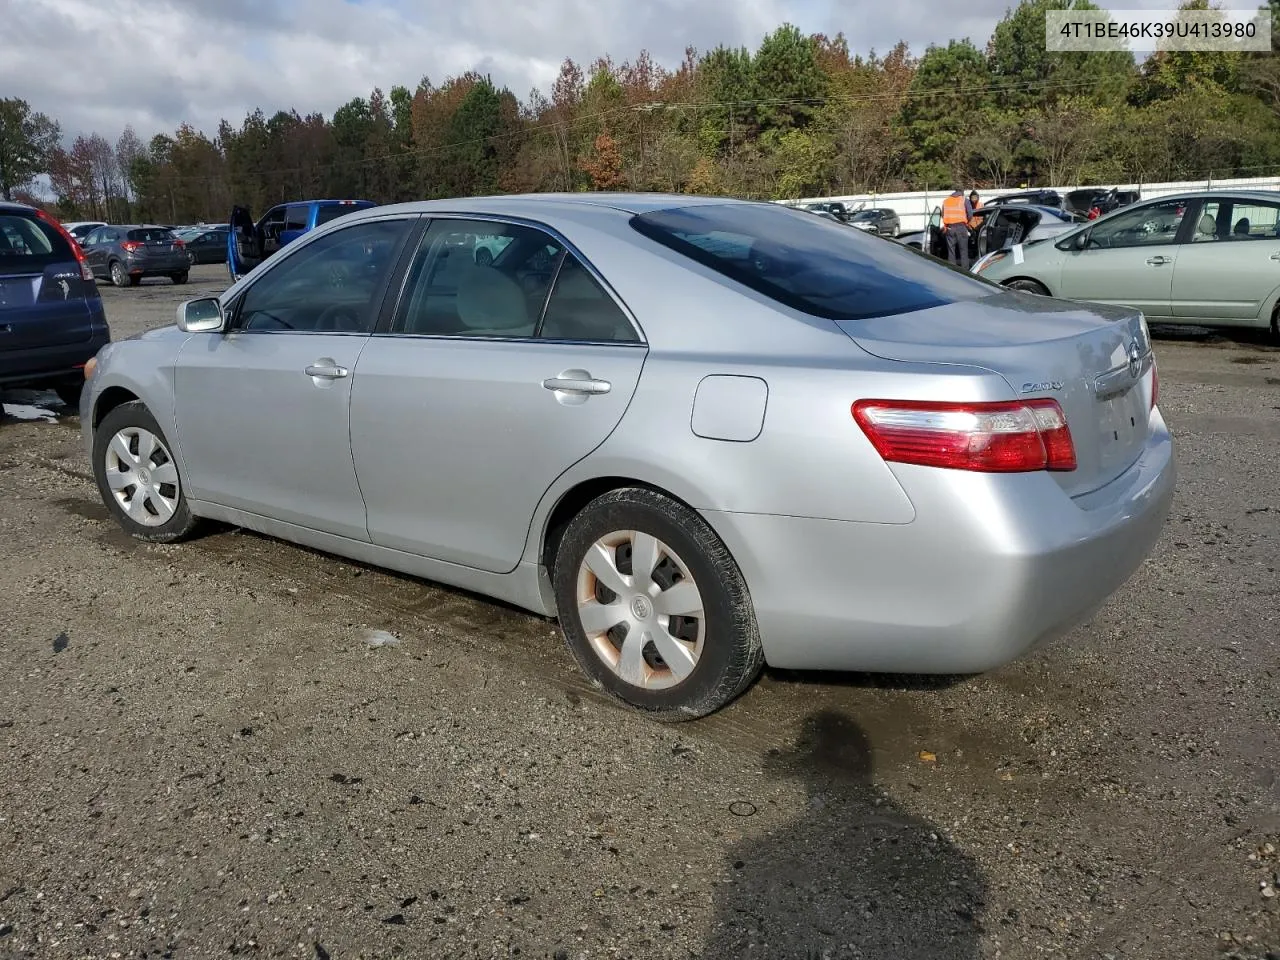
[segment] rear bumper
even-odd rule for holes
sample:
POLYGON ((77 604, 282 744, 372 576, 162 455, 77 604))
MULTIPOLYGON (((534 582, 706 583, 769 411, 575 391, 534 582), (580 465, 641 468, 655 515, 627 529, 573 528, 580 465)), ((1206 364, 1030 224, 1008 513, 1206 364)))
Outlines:
POLYGON ((188 270, 190 266, 190 262, 185 253, 160 256, 150 256, 144 259, 130 258, 123 260, 126 270, 130 275, 153 276, 182 272, 188 270))
POLYGON ((896 467, 918 513, 911 524, 852 523, 777 516, 705 512, 739 563, 751 592, 768 664, 782 668, 907 673, 975 673, 993 669, 1056 638, 1087 619, 1133 574, 1155 545, 1171 506, 1176 475, 1171 438, 1157 411, 1146 448, 1129 470, 1106 487, 1074 501, 1047 474, 995 475, 896 467))
POLYGON ((92 338, 78 343, 0 352, 0 385, 15 386, 38 386, 69 377, 82 375, 83 367, 111 339, 105 325, 99 330, 95 330, 92 338))

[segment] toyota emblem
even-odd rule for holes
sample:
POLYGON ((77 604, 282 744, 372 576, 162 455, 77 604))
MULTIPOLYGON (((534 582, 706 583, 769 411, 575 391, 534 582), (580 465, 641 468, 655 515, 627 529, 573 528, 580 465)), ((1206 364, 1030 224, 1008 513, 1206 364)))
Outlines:
POLYGON ((1127 352, 1128 360, 1128 370, 1130 375, 1135 379, 1140 375, 1142 357, 1137 339, 1130 342, 1127 352))

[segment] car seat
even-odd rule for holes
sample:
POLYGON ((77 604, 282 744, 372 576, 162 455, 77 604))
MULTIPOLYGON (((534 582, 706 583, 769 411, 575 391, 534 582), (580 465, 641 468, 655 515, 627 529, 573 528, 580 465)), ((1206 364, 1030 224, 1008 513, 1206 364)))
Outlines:
POLYGON ((1202 215, 1197 225, 1197 229, 1192 241, 1203 241, 1217 238, 1217 223, 1215 218, 1211 215, 1206 213, 1202 215))
POLYGON ((1233 229, 1233 237, 1250 237, 1251 222, 1247 217, 1242 217, 1236 223, 1233 229))
POLYGON ((534 333, 534 320, 530 317, 525 295, 519 283, 501 271, 488 267, 476 266, 473 261, 461 274, 457 288, 456 305, 462 333, 470 336, 529 337, 534 333))

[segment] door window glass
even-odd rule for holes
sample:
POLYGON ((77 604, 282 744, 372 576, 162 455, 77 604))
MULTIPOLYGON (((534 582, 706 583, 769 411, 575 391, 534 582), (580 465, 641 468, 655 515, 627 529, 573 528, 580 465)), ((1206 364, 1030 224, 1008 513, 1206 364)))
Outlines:
POLYGON ((406 227, 406 220, 386 220, 356 224, 318 239, 275 264, 247 290, 236 309, 236 329, 252 331, 368 333, 374 326, 384 282, 394 264, 398 243, 406 227))
POLYGON ((1231 240, 1274 239, 1280 236, 1280 204, 1255 201, 1247 202, 1235 201, 1231 206, 1230 218, 1232 222, 1229 236, 1231 240))
POLYGON ((443 219, 431 223, 411 264, 405 295, 397 310, 394 332, 427 335, 521 338, 533 337, 564 247, 543 231, 527 226, 479 220, 443 219))
POLYGON ((307 224, 308 205, 302 204, 290 205, 287 209, 284 229, 292 231, 305 231, 307 224))
POLYGON ((1114 215, 1106 220, 1098 222, 1092 229, 1089 236, 1089 247, 1118 248, 1174 244, 1187 207, 1186 201, 1170 200, 1143 206, 1114 215))

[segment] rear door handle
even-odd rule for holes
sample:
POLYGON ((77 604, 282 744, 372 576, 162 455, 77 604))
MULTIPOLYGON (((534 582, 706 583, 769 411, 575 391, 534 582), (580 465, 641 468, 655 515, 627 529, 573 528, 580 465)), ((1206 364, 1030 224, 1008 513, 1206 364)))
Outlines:
POLYGON ((1276 251, 1270 255, 1270 259, 1280 261, 1280 251, 1276 251))
POLYGON ((306 375, 315 378, 333 380, 344 378, 349 375, 349 370, 337 364, 333 361, 326 358, 317 361, 303 369, 306 375))
POLYGON ((1163 265, 1172 262, 1171 259, 1163 256, 1154 256, 1146 260, 1146 263, 1150 265, 1163 265))
POLYGON ((611 389, 611 382, 592 378, 584 372, 583 377, 563 376, 545 379, 542 383, 544 388, 552 391, 591 395, 600 395, 609 393, 611 389))

